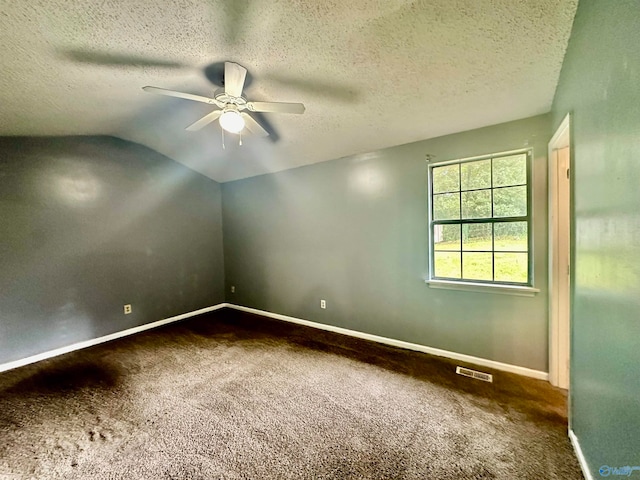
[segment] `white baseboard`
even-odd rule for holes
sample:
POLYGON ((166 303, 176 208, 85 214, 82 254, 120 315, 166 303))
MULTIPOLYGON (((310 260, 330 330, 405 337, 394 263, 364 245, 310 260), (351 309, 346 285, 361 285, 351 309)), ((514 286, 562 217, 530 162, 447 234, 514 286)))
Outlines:
POLYGON ((247 307, 231 304, 226 304, 227 307, 242 311, 280 320, 307 326, 376 342, 402 348, 421 352, 465 362, 494 369, 522 375, 542 380, 548 380, 548 373, 523 367, 472 356, 439 349, 422 345, 389 338, 329 325, 247 307))
POLYGON ((328 331, 415 351, 448 358, 494 369, 522 375, 543 380, 548 380, 548 373, 523 367, 421 345, 334 326, 242 306, 226 303, 222 303, 217 305, 208 307, 107 335, 67 346, 3 364, 0 364, 0 372, 6 371, 77 350, 86 348, 106 342, 141 332, 197 315, 227 307, 246 312, 328 331))
POLYGON ((571 428, 568 433, 571 442, 583 474, 586 480, 594 480, 586 460, 582 451, 577 437, 571 428))
POLYGON ((225 302, 217 305, 204 308, 172 317, 117 332, 104 336, 80 342, 64 347, 52 350, 11 362, 0 364, 0 372, 6 371, 57 356, 96 345, 116 339, 134 334, 188 318, 197 315, 213 311, 228 306, 225 302))

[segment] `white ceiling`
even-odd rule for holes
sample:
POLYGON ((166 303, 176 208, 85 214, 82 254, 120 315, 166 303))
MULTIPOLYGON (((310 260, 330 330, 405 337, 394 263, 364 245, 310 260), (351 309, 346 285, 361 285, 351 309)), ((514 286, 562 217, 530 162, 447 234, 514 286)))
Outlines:
POLYGON ((550 109, 578 0, 248 0, 101 0, 0 0, 0 135, 46 135, 109 134, 144 144, 220 182, 304 165, 544 113, 550 109), (252 80, 244 91, 249 100, 301 102, 307 105, 305 115, 263 114, 275 134, 269 138, 243 138, 244 146, 237 146, 237 137, 227 135, 225 151, 221 145, 221 132, 217 121, 198 132, 185 132, 184 128, 213 109, 208 105, 144 93, 140 88, 149 85, 210 96, 216 87, 206 77, 227 59, 247 67, 252 80))

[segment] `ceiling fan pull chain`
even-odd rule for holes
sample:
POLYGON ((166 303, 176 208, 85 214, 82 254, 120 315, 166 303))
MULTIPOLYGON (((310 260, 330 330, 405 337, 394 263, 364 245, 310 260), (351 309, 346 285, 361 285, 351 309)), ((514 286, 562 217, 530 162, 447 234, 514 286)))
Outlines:
POLYGON ((239 146, 242 146, 243 145, 242 140, 242 134, 240 131, 239 136, 239 146))
POLYGON ((225 149, 224 134, 224 129, 221 128, 222 142, 222 148, 225 149))

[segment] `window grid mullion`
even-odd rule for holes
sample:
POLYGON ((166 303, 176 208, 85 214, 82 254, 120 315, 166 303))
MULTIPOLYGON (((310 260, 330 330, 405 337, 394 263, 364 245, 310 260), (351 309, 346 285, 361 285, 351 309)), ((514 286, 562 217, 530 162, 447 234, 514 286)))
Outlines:
POLYGON ((495 223, 491 224, 492 238, 491 254, 492 262, 492 281, 496 282, 495 281, 495 223))
MULTIPOLYGON (((482 188, 466 189, 459 190, 465 193, 468 192, 474 192, 493 189, 496 190, 519 187, 526 187, 526 184, 512 184, 508 185, 494 186, 482 188)), ((446 194, 457 193, 457 191, 450 192, 439 192, 433 194, 435 195, 442 195, 446 194)))
POLYGON ((459 224, 480 223, 500 223, 523 222, 528 222, 528 216, 519 216, 517 217, 510 217, 480 218, 445 220, 434 220, 432 224, 439 225, 448 225, 446 224, 455 225, 459 224))
MULTIPOLYGON (((492 262, 492 281, 495 282, 495 223, 491 223, 492 239, 492 256, 491 254, 492 262)), ((491 204, 491 218, 494 219, 494 199, 493 176, 493 158, 491 158, 490 163, 490 170, 491 204)))
MULTIPOLYGON (((501 253, 505 253, 524 254, 528 254, 528 252, 523 250, 501 250, 496 252, 501 253)), ((466 250, 466 252, 475 253, 490 253, 493 251, 491 250, 466 250)), ((442 249, 434 250, 436 252, 447 252, 451 253, 454 252, 458 252, 459 250, 442 249)))
MULTIPOLYGON (((459 187, 460 191, 458 192, 459 198, 459 217, 462 221, 462 181, 461 168, 461 164, 458 164, 459 182, 459 187)), ((462 244, 463 246, 462 237, 463 233, 462 224, 460 224, 460 279, 464 281, 463 270, 463 251, 462 244)))

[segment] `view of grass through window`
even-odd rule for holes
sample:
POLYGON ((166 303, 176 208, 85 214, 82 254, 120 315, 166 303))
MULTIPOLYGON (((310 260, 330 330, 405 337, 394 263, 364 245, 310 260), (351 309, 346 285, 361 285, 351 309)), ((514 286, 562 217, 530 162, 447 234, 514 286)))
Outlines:
POLYGON ((431 188, 432 278, 501 283, 529 284, 529 219, 527 173, 527 153, 522 153, 431 167, 431 188))

